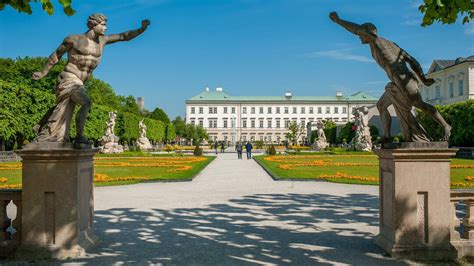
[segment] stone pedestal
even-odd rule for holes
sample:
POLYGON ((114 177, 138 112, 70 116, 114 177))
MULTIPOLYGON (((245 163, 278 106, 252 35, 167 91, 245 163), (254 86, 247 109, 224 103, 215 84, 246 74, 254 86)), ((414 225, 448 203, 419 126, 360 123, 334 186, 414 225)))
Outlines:
POLYGON ((450 225, 452 217, 450 211, 450 158, 456 153, 456 149, 447 149, 447 143, 405 143, 397 144, 389 149, 382 149, 374 151, 379 156, 380 196, 380 233, 377 237, 376 243, 395 258, 401 258, 421 260, 443 260, 456 258, 456 252, 450 241, 450 225))
POLYGON ((22 235, 22 244, 17 253, 17 257, 25 258, 45 258, 49 257, 62 259, 84 255, 86 249, 96 243, 97 239, 92 230, 94 205, 93 192, 93 157, 98 149, 73 149, 72 146, 55 144, 48 149, 41 145, 37 146, 33 145, 26 149, 15 151, 23 160, 23 184, 22 193, 23 207, 22 224, 23 228, 22 235))

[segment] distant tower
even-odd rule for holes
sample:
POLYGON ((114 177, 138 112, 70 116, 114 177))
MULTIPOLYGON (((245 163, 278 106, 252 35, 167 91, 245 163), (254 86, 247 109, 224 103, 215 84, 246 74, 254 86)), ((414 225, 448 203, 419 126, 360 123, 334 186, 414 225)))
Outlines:
POLYGON ((144 98, 142 97, 137 97, 136 102, 139 107, 139 111, 142 112, 144 109, 144 98))

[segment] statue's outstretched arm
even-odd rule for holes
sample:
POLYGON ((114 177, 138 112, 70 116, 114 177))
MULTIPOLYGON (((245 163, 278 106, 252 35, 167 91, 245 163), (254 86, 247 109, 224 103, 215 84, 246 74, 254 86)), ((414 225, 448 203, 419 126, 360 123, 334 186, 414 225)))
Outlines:
POLYGON ((150 21, 146 19, 142 21, 142 25, 140 29, 132 30, 125 32, 117 34, 114 34, 106 36, 106 44, 109 44, 114 43, 120 41, 128 41, 138 36, 144 32, 150 24, 150 21))
POLYGON ((42 71, 36 72, 33 73, 32 78, 36 80, 38 80, 42 78, 47 75, 53 66, 58 63, 62 56, 71 49, 72 45, 72 37, 67 37, 63 42, 49 57, 42 71))
POLYGON ((423 72, 422 68, 418 61, 407 52, 404 50, 400 48, 403 57, 408 63, 412 69, 420 79, 426 86, 428 86, 432 85, 435 81, 432 79, 427 79, 423 72))
POLYGON ((348 31, 354 34, 360 36, 364 36, 373 39, 374 37, 371 33, 367 32, 367 31, 362 25, 348 21, 339 18, 338 14, 335 12, 331 12, 329 16, 332 21, 340 25, 346 29, 348 31))

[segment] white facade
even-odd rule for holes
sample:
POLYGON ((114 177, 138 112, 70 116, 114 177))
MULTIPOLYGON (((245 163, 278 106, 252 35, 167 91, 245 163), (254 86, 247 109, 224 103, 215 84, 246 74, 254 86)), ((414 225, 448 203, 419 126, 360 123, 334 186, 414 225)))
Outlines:
POLYGON ((421 93, 424 100, 429 103, 435 105, 446 105, 466 101, 470 99, 474 99, 474 56, 466 58, 459 58, 455 60, 434 60, 428 72, 427 77, 432 78, 437 82, 432 85, 421 89, 421 93))
MULTIPOLYGON (((285 136, 288 131, 288 124, 293 120, 304 127, 309 122, 320 120, 331 120, 338 124, 343 125, 352 119, 352 109, 364 106, 372 106, 378 100, 362 92, 346 97, 341 96, 327 97, 293 97, 289 94, 285 96, 252 97, 232 96, 219 89, 215 91, 208 90, 186 101, 186 123, 200 125, 206 129, 211 139, 220 141, 224 140, 233 142, 238 140, 245 141, 261 140, 267 143, 279 143, 287 138, 285 136)), ((306 129, 299 140, 303 142, 306 135, 306 129)))

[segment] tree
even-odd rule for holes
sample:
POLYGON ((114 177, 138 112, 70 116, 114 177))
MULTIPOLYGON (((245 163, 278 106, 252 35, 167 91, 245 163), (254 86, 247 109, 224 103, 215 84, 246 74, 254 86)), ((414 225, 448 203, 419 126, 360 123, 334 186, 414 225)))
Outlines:
POLYGON ((331 120, 325 120, 324 122, 323 120, 324 128, 324 132, 328 143, 336 143, 336 132, 337 128, 335 122, 331 120))
POLYGON ((424 3, 419 6, 419 9, 424 15, 422 22, 422 27, 428 26, 436 22, 440 22, 444 24, 450 24, 455 23, 459 14, 462 18, 462 24, 467 23, 474 18, 474 10, 473 3, 471 3, 471 0, 424 0, 424 3))
POLYGON ((120 106, 120 111, 125 112, 131 113, 139 115, 140 114, 139 107, 134 97, 130 95, 131 96, 124 97, 126 96, 119 96, 120 106))
POLYGON ((165 140, 170 141, 175 139, 176 137, 175 129, 173 124, 167 124, 166 129, 165 136, 165 140))
POLYGON ((296 145, 296 143, 300 136, 305 132, 305 128, 304 127, 299 125, 296 121, 292 121, 291 123, 290 121, 288 128, 289 132, 287 133, 286 134, 287 139, 291 141, 293 145, 296 145))
POLYGON ((174 124, 175 134, 180 137, 185 137, 186 133, 186 125, 184 120, 179 116, 177 116, 172 122, 173 126, 174 124))
POLYGON ((169 124, 170 122, 170 120, 167 114, 162 109, 157 107, 157 108, 154 109, 149 115, 150 118, 161 121, 166 124, 169 124))
MULTIPOLYGON (((7 5, 11 7, 21 13, 32 14, 32 10, 30 2, 32 1, 36 3, 39 0, 0 0, 0 10, 3 10, 7 5)), ((57 0, 62 5, 64 13, 69 16, 74 15, 76 11, 71 7, 72 0, 57 0)), ((55 10, 51 0, 40 0, 43 10, 49 14, 47 15, 52 15, 55 10)))
POLYGON ((109 84, 101 80, 97 79, 91 77, 85 84, 85 88, 93 104, 93 105, 97 105, 108 106, 115 110, 121 109, 121 101, 119 97, 115 93, 115 92, 109 84))

